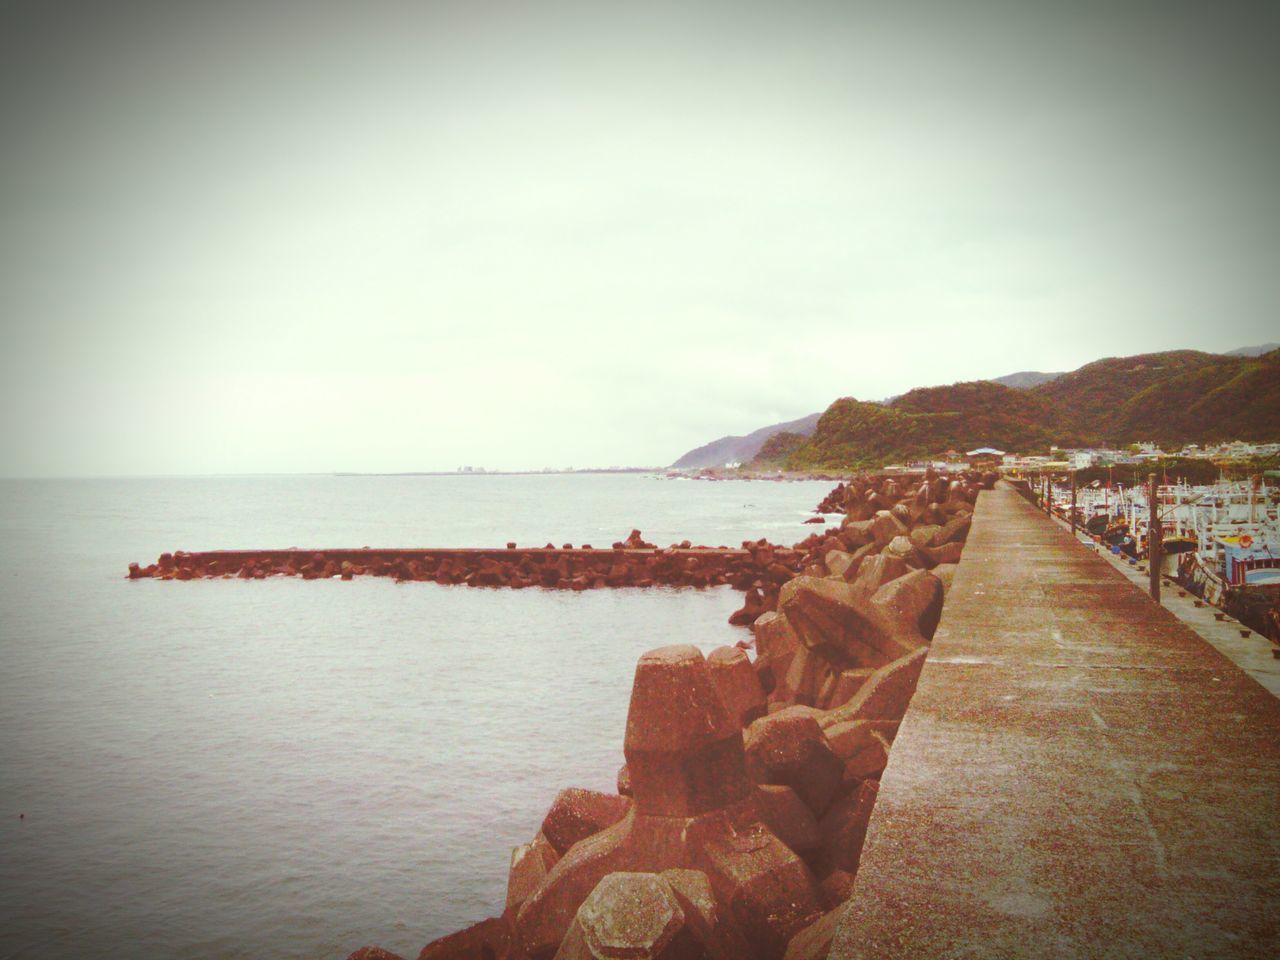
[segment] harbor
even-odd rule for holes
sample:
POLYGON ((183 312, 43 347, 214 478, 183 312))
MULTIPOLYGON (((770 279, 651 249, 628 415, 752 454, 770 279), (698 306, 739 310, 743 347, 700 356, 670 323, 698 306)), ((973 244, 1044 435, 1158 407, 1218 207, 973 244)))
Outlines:
POLYGON ((1018 479, 1018 487, 1028 497, 1116 558, 1145 574, 1156 598, 1162 581, 1219 611, 1226 618, 1262 635, 1280 648, 1280 494, 1272 471, 1243 480, 1222 479, 1212 484, 1193 485, 1151 475, 1148 484, 1128 486, 1096 483, 1078 487, 1073 479, 1042 475, 1018 479), (1153 538, 1157 559, 1152 563, 1153 538))

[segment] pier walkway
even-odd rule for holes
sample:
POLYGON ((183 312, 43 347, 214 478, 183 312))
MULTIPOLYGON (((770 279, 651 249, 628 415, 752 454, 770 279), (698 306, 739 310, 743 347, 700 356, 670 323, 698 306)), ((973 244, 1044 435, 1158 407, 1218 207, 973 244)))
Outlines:
POLYGON ((830 953, 832 959, 996 957, 1273 958, 1280 956, 1280 701, 1004 483, 979 497, 973 526, 926 665, 883 776, 856 883, 830 953))

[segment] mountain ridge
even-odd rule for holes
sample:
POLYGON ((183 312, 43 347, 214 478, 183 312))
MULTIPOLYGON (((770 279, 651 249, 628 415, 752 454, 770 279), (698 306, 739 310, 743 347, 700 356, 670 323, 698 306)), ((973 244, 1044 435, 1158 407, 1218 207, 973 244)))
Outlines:
MULTIPOLYGON (((1204 419, 1216 417, 1218 422, 1235 428, 1242 440, 1249 431, 1250 417, 1240 413, 1239 393, 1246 389, 1256 395, 1267 395, 1269 384, 1258 381, 1257 376, 1224 392, 1220 377, 1233 364, 1244 364, 1276 352, 1280 344, 1263 344, 1215 354, 1192 351, 1174 351, 1123 358, 1104 358, 1067 372, 1022 371, 970 384, 991 383, 1009 391, 1001 397, 1007 414, 1030 415, 1033 411, 1013 397, 1036 390, 1052 403, 1060 404, 1082 392, 1087 396, 1070 402, 1088 409, 1084 417, 1096 426, 1145 428, 1149 439, 1159 436, 1164 420, 1178 424, 1177 435, 1204 428, 1204 419), (1147 417, 1141 411, 1160 405, 1158 383, 1168 379, 1182 406, 1166 415, 1147 417), (1143 389, 1134 391, 1116 383, 1126 373, 1135 374, 1143 389), (1117 422, 1112 415, 1118 404, 1127 404, 1125 417, 1117 422), (1137 371, 1125 368, 1125 362, 1143 359, 1145 366, 1137 371), (1178 369, 1175 376, 1163 372, 1170 366, 1178 369), (1089 390, 1101 391, 1088 403, 1089 390), (1142 401, 1133 395, 1149 391, 1142 401), (1150 358, 1167 358, 1158 363, 1150 358)), ((786 433, 769 453, 780 457, 769 462, 794 462, 805 446, 790 435, 812 438, 827 410, 796 419, 763 427, 748 434, 724 436, 687 452, 671 464, 676 470, 724 466, 725 462, 748 462, 760 456, 769 438, 786 433)), ((945 412, 914 410, 920 403, 936 403, 961 383, 947 386, 922 387, 871 405, 920 415, 945 412)), ((1091 436, 1079 423, 1062 423, 1054 412, 1039 407, 1036 418, 1044 429, 1060 431, 1049 442, 1091 436)), ((982 417, 969 421, 969 428, 994 427, 1001 421, 1003 435, 1029 441, 1040 433, 1013 430, 1007 416, 984 406, 982 417)), ((923 440, 921 423, 907 422, 900 424, 909 437, 923 440)), ((959 440, 968 434, 954 429, 937 434, 959 440)), ((965 400, 952 397, 964 409, 965 400)), ((970 399, 979 402, 972 390, 970 399)))
POLYGON ((1175 351, 1099 360, 1032 388, 1018 390, 986 380, 913 390, 882 407, 844 397, 825 410, 812 437, 789 451, 783 464, 790 469, 855 468, 985 446, 1021 452, 1046 452, 1052 443, 1064 446, 1113 446, 1146 440, 1174 448, 1193 441, 1202 445, 1230 440, 1267 441, 1280 439, 1280 349, 1254 357, 1175 351))

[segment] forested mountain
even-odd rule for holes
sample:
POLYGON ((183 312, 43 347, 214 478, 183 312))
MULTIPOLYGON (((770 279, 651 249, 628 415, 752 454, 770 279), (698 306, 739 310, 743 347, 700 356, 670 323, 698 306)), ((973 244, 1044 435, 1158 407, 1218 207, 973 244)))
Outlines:
POLYGON ((988 446, 1010 451, 1042 452, 1052 444, 1063 446, 1117 445, 1148 440, 1176 448, 1191 442, 1203 444, 1233 439, 1259 441, 1280 440, 1280 349, 1257 357, 1235 356, 1179 351, 1101 360, 1031 388, 1016 390, 987 380, 914 390, 883 405, 863 403, 848 397, 836 401, 823 414, 812 437, 790 450, 783 463, 792 469, 856 467, 988 446))
POLYGON ((1219 354, 1183 350, 1099 360, 1067 373, 1020 372, 995 379, 916 389, 883 402, 863 402, 848 396, 836 401, 823 413, 760 429, 743 437, 727 436, 684 454, 673 467, 696 468, 751 461, 796 469, 846 467, 927 456, 984 446, 1023 452, 1047 449, 1050 444, 1065 446, 1119 445, 1150 440, 1166 446, 1229 440, 1280 440, 1280 349, 1261 352, 1266 345, 1219 354))

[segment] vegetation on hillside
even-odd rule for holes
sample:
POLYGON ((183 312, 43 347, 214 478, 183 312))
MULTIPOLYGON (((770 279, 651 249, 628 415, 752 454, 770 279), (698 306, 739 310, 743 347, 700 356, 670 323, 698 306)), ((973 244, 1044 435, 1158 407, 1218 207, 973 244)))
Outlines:
POLYGON ((914 390, 882 405, 842 397, 824 412, 813 435, 800 444, 788 438, 769 457, 773 462, 785 448, 784 463, 790 469, 857 468, 987 446, 1024 453, 1042 450, 1052 444, 1069 447, 1111 445, 1150 440, 1171 448, 1194 442, 1203 445, 1233 439, 1263 441, 1280 439, 1280 353, 1280 349, 1257 357, 1233 357, 1186 350, 1101 360, 1029 389, 1016 390, 987 380, 914 390))
POLYGON ((797 450, 806 443, 808 439, 806 435, 789 431, 780 431, 767 438, 754 459, 755 463, 759 464, 782 465, 797 450))

